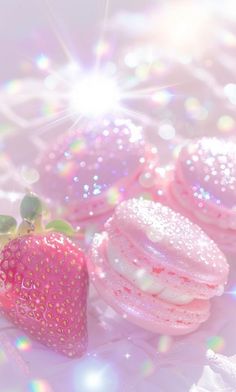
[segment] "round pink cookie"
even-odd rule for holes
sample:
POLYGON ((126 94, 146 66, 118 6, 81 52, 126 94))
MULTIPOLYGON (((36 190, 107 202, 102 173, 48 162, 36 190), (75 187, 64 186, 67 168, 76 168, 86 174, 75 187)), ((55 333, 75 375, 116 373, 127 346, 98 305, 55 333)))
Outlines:
POLYGON ((151 331, 176 335, 188 333, 194 330, 209 317, 209 299, 214 296, 222 294, 228 273, 228 265, 223 254, 216 245, 201 229, 186 218, 163 205, 152 201, 139 199, 130 199, 120 204, 115 210, 113 217, 109 219, 105 226, 106 231, 95 236, 90 249, 88 259, 90 276, 101 296, 115 309, 131 321, 151 331))
POLYGON ((150 148, 144 142, 142 128, 133 124, 131 120, 104 120, 99 124, 82 131, 81 130, 67 134, 54 143, 39 160, 37 165, 40 175, 40 179, 35 188, 37 192, 52 201, 53 206, 58 209, 62 216, 74 223, 87 224, 101 219, 103 215, 107 219, 107 214, 122 200, 140 191, 141 186, 136 187, 139 177, 150 165, 149 160, 156 160, 157 151, 150 148))
POLYGON ((190 142, 183 147, 176 162, 173 178, 169 183, 167 192, 169 196, 171 206, 183 213, 202 227, 208 234, 212 238, 216 241, 223 250, 235 250, 236 236, 236 143, 215 138, 203 138, 196 141, 190 142))

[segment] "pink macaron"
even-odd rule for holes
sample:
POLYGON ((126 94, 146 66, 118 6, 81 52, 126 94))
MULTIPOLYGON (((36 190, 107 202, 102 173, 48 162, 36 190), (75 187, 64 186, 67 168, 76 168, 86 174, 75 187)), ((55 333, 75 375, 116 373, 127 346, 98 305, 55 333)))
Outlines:
POLYGON ((67 134, 63 136, 47 149, 37 162, 37 168, 41 177, 36 185, 35 190, 44 197, 51 201, 57 212, 74 224, 85 226, 93 221, 106 220, 110 213, 119 202, 134 195, 145 193, 153 184, 152 172, 156 164, 157 148, 152 148, 145 143, 142 127, 136 125, 129 119, 117 119, 115 120, 104 120, 95 126, 67 134))
POLYGON ((137 199, 131 199, 121 203, 115 210, 114 214, 107 222, 103 233, 95 235, 88 255, 90 277, 98 291, 107 303, 132 322, 144 328, 155 332, 176 335, 186 334, 193 331, 209 318, 210 298, 223 294, 228 272, 228 264, 223 254, 216 245, 199 227, 183 216, 164 205, 147 200, 137 199))
POLYGON ((215 138, 202 138, 190 142, 183 146, 176 161, 174 169, 169 181, 167 181, 166 190, 167 202, 169 206, 182 213, 202 227, 207 234, 218 244, 221 249, 225 251, 234 252, 236 248, 236 148, 236 144, 232 141, 215 138))

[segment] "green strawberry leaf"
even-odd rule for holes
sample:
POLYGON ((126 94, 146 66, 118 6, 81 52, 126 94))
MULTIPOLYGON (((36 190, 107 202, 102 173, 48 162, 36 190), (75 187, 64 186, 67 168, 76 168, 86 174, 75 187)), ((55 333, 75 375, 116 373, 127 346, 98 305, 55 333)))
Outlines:
POLYGON ((0 215, 0 232, 1 234, 6 233, 10 233, 16 230, 17 225, 17 221, 11 216, 4 215, 0 215))
POLYGON ((46 225, 46 229, 52 231, 54 231, 62 233, 68 236, 74 236, 76 233, 75 229, 67 222, 62 220, 53 220, 46 225))
POLYGON ((20 210, 21 216, 22 218, 30 221, 34 221, 35 220, 42 215, 42 205, 41 201, 37 196, 32 193, 28 193, 23 199, 20 206, 20 210))

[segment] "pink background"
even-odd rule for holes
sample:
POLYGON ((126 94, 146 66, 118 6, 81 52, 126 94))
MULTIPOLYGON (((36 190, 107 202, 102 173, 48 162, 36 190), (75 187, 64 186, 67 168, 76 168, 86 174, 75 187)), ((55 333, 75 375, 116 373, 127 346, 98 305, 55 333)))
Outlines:
MULTIPOLYGON (((89 304, 89 334, 90 338, 88 355, 79 360, 70 360, 47 350, 39 344, 28 341, 24 349, 19 343, 24 335, 4 319, 0 319, 0 392, 26 392, 30 391, 49 392, 163 392, 187 392, 236 391, 236 344, 235 327, 236 323, 235 298, 236 273, 232 256, 231 278, 225 294, 219 299, 214 300, 211 318, 196 332, 185 337, 169 339, 163 346, 163 337, 145 331, 130 324, 121 318, 101 300, 91 288, 89 304), (217 353, 208 352, 209 347, 217 353)), ((65 64, 67 60, 58 39, 57 34, 63 39, 75 59, 87 65, 94 62, 93 47, 103 19, 105 2, 101 0, 72 1, 58 0, 47 2, 27 0, 8 0, 1 4, 0 29, 1 64, 0 77, 2 84, 0 95, 0 126, 11 126, 11 132, 0 135, 0 206, 4 213, 16 214, 18 202, 26 184, 22 181, 21 170, 23 163, 31 167, 34 157, 55 134, 65 131, 65 124, 44 129, 44 117, 41 123, 33 120, 41 113, 42 96, 36 104, 30 98, 22 105, 12 105, 13 101, 24 91, 40 91, 40 84, 45 75, 35 67, 35 59, 42 53, 50 57, 59 68, 65 64), (37 77, 37 87, 23 84, 12 91, 6 81, 20 77, 37 77)), ((235 105, 224 95, 224 87, 236 80, 235 61, 236 47, 222 44, 222 30, 227 29, 234 35, 236 31, 235 9, 233 2, 209 1, 191 1, 204 7, 210 4, 217 24, 211 26, 198 46, 205 49, 189 63, 184 62, 173 54, 165 39, 155 38, 155 49, 160 50, 164 71, 157 75, 150 74, 142 86, 157 86, 174 85, 169 89, 175 98, 165 106, 155 107, 146 100, 132 102, 131 106, 148 116, 147 134, 159 148, 161 162, 171 162, 177 144, 189 138, 202 135, 212 135, 235 138, 235 124, 225 132, 219 125, 219 118, 226 115, 235 121, 235 105), (207 109, 207 117, 201 120, 196 113, 186 111, 185 104, 189 97, 196 97, 201 107, 207 109), (158 131, 161 124, 170 119, 175 129, 175 137, 169 141, 164 140, 158 131), (228 16, 223 15, 228 9, 228 16)), ((110 32, 107 37, 111 39, 115 48, 112 58, 122 72, 130 77, 136 72, 124 64, 125 55, 139 46, 145 47, 153 39, 153 35, 130 34, 135 22, 134 15, 139 12, 140 21, 153 3, 159 6, 163 3, 179 5, 179 1, 159 2, 128 0, 111 0, 109 10, 110 32), (116 13, 125 9, 131 11, 120 29, 116 13)), ((147 14, 146 27, 153 23, 152 16, 159 11, 157 6, 155 13, 147 14)), ((145 56, 141 56, 141 64, 145 56)))

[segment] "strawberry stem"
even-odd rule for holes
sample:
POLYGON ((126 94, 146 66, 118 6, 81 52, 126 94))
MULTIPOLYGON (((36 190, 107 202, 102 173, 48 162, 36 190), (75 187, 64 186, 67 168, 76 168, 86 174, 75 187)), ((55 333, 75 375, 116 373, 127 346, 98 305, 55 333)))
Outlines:
POLYGON ((17 233, 18 236, 22 236, 28 234, 29 234, 35 231, 35 226, 32 222, 25 219, 21 222, 21 223, 18 228, 17 233))
POLYGON ((58 219, 50 222, 44 227, 42 223, 42 216, 44 211, 41 200, 33 193, 27 193, 24 197, 21 203, 20 208, 20 213, 22 218, 22 222, 20 224, 17 230, 17 224, 16 220, 12 217, 5 215, 0 215, 0 248, 6 244, 9 241, 14 238, 35 233, 54 232, 59 232, 64 234, 67 236, 77 238, 81 237, 81 234, 76 231, 68 222, 58 219))

